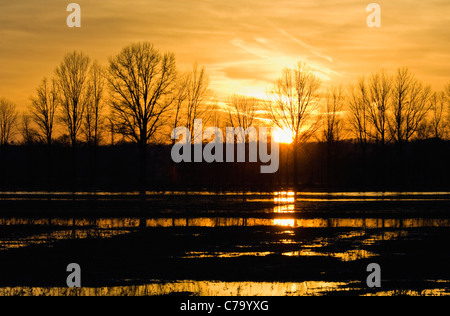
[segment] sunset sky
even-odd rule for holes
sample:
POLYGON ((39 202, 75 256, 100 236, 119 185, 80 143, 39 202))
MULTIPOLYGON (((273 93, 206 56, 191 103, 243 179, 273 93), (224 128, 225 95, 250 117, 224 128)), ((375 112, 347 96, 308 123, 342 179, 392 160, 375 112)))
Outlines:
POLYGON ((163 51, 175 51, 180 68, 188 68, 195 62, 206 66, 211 79, 211 87, 219 99, 237 93, 263 97, 285 66, 293 66, 299 61, 307 62, 317 70, 317 74, 328 84, 350 83, 360 76, 382 68, 393 70, 400 66, 408 66, 421 79, 440 89, 450 81, 450 2, 446 0, 402 0, 378 1, 382 9, 382 28, 369 28, 366 23, 367 15, 366 8, 370 1, 296 0, 269 1, 265 0, 211 0, 195 1, 179 0, 75 1, 82 7, 82 27, 77 29, 68 28, 66 6, 73 1, 0 0, 0 97, 6 97, 23 109, 44 76, 50 76, 65 54, 74 50, 82 50, 92 58, 106 64, 108 58, 132 42, 150 41, 163 51))

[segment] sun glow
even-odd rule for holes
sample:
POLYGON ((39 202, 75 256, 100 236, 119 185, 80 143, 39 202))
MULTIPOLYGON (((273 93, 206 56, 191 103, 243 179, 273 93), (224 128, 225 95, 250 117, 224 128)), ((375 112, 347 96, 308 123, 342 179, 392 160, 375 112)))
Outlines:
POLYGON ((289 227, 294 227, 296 226, 296 222, 295 219, 275 219, 273 220, 274 226, 289 227))
POLYGON ((274 132, 274 139, 277 143, 286 144, 292 144, 294 140, 294 136, 293 132, 286 128, 284 129, 277 128, 274 132))
POLYGON ((295 201, 295 192, 289 191, 291 192, 275 192, 275 196, 274 201, 276 203, 294 203, 295 201))

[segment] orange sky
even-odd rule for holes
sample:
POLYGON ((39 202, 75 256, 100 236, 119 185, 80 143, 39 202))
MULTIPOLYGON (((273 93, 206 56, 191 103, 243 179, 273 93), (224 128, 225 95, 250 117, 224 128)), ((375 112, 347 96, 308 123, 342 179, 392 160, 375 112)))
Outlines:
POLYGON ((293 66, 299 61, 307 62, 318 70, 318 75, 327 83, 350 83, 363 74, 367 74, 382 67, 391 71, 400 66, 408 66, 421 79, 440 89, 450 80, 450 2, 446 0, 400 0, 378 1, 382 8, 382 28, 368 29, 366 7, 371 1, 293 0, 208 0, 198 1, 176 0, 121 0, 97 1, 77 0, 82 9, 82 28, 72 30, 66 26, 66 7, 71 1, 51 0, 41 1, 29 0, 11 1, 1 0, 0 19, 0 97, 6 97, 23 108, 44 76, 50 76, 65 54, 73 50, 81 50, 105 64, 108 57, 119 52, 122 47, 136 41, 150 41, 161 49, 175 52, 180 66, 186 69, 196 61, 206 66, 211 78, 211 86, 220 100, 233 92, 262 97, 285 66, 293 66))

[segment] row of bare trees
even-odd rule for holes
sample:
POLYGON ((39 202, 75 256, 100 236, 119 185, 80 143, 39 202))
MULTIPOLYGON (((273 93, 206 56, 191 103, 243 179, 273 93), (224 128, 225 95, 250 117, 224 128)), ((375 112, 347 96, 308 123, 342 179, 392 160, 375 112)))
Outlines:
MULTIPOLYGON (((259 124, 275 126, 292 134, 294 144, 301 144, 314 138, 328 142, 334 142, 347 138, 354 138, 363 145, 370 142, 375 142, 383 145, 389 142, 404 143, 414 138, 428 137, 443 138, 446 134, 449 116, 450 84, 441 92, 434 92, 422 83, 406 68, 398 69, 394 75, 381 71, 360 79, 356 85, 351 85, 347 88, 333 87, 321 92, 321 82, 309 66, 300 62, 296 68, 286 68, 270 92, 267 101, 241 95, 231 95, 220 108, 213 98, 206 69, 195 64, 190 71, 182 72, 177 69, 174 55, 170 53, 163 54, 147 42, 124 48, 119 54, 111 58, 108 67, 103 67, 82 53, 74 52, 66 55, 51 79, 44 78, 30 101, 30 105, 22 121, 22 133, 24 140, 35 140, 51 145, 55 138, 56 125, 65 132, 72 146, 76 146, 82 136, 85 143, 97 145, 103 140, 105 131, 119 134, 122 138, 144 147, 153 141, 166 140, 172 129, 181 126, 188 127, 194 137, 194 119, 201 119, 222 126, 247 128, 259 124)), ((3 98, 0 103, 0 140, 3 145, 10 140, 19 121, 17 112, 13 103, 3 98)))
POLYGON ((406 68, 399 68, 394 75, 382 70, 367 77, 361 77, 356 85, 351 85, 346 89, 339 87, 332 87, 324 92, 320 91, 321 82, 310 67, 304 64, 300 63, 297 68, 285 69, 282 76, 275 84, 269 104, 269 115, 273 124, 283 129, 289 129, 294 137, 294 144, 300 144, 313 138, 328 142, 334 142, 345 139, 355 139, 363 145, 372 142, 384 145, 388 143, 405 143, 414 138, 442 138, 446 135, 450 119, 450 83, 446 86, 445 91, 433 92, 430 86, 426 86, 419 80, 406 68))
POLYGON ((51 146, 55 139, 56 125, 60 126, 74 148, 79 142, 82 133, 86 143, 99 145, 101 138, 101 131, 104 112, 103 93, 105 84, 104 69, 96 62, 91 62, 89 57, 80 52, 74 52, 65 56, 61 63, 55 70, 52 79, 45 77, 37 88, 35 95, 30 98, 30 103, 22 118, 22 135, 25 142, 40 142, 51 146))
POLYGON ((362 77, 357 85, 349 88, 348 110, 353 131, 359 142, 364 145, 371 141, 384 145, 388 142, 400 144, 406 143, 415 137, 420 138, 428 137, 443 138, 447 128, 448 118, 443 115, 447 113, 450 99, 450 85, 446 86, 446 92, 432 92, 431 86, 426 86, 420 81, 406 68, 401 68, 393 75, 387 74, 384 70, 372 75, 367 79, 362 77))
POLYGON ((195 118, 207 121, 214 117, 217 106, 213 101, 206 69, 195 64, 191 71, 179 71, 176 66, 174 53, 163 54, 149 43, 141 43, 128 46, 115 56, 111 57, 107 67, 103 67, 80 52, 74 52, 66 55, 61 63, 55 70, 51 79, 44 78, 33 96, 27 109, 22 116, 21 127, 17 109, 13 103, 5 99, 1 99, 0 114, 2 141, 3 145, 14 139, 19 130, 22 134, 24 142, 38 142, 50 145, 55 141, 57 133, 65 135, 73 147, 81 142, 97 145, 105 140, 105 132, 119 134, 123 140, 134 142, 143 148, 151 142, 160 140, 163 133, 167 137, 166 129, 184 125, 193 131, 195 118))
MULTIPOLYGON (((450 84, 441 92, 434 92, 420 81, 406 68, 401 68, 392 74, 382 70, 360 80, 347 88, 333 87, 323 91, 321 81, 313 68, 301 62, 296 67, 284 69, 280 78, 276 81, 265 100, 234 94, 219 105, 209 87, 210 82, 205 68, 195 63, 190 71, 178 70, 174 53, 163 53, 148 42, 131 44, 109 59, 108 65, 104 67, 81 52, 73 52, 66 55, 55 70, 51 78, 44 78, 31 99, 29 107, 22 120, 21 132, 25 142, 39 141, 51 147, 57 132, 66 136, 73 149, 82 141, 95 148, 105 140, 106 132, 110 133, 112 145, 117 134, 122 140, 135 143, 139 147, 142 180, 144 184, 146 171, 146 148, 151 142, 167 141, 173 129, 180 126, 188 127, 194 139, 194 120, 199 119, 219 127, 241 127, 245 129, 263 124, 277 127, 292 134, 294 177, 298 174, 295 169, 298 164, 298 150, 302 144, 315 138, 330 144, 343 139, 356 139, 363 148, 370 143, 377 143, 383 146, 389 142, 404 144, 412 139, 429 137, 442 138, 446 135, 449 117, 450 84)), ((5 99, 0 99, 0 144, 7 144, 12 138, 19 121, 15 105, 5 99)))
POLYGON ((298 151, 301 145, 314 138, 327 144, 326 160, 329 167, 332 159, 333 144, 345 138, 357 139, 365 153, 368 143, 380 144, 382 149, 388 143, 394 143, 400 146, 415 138, 434 138, 441 139, 449 132, 450 112, 450 84, 441 92, 433 92, 430 86, 425 85, 406 68, 399 68, 393 75, 384 70, 371 74, 368 78, 362 77, 356 85, 350 85, 348 89, 333 87, 324 92, 320 90, 321 82, 312 68, 300 62, 296 68, 286 68, 276 82, 268 100, 266 101, 270 122, 281 129, 290 131, 293 137, 292 149, 293 153, 293 182, 297 185, 298 151))

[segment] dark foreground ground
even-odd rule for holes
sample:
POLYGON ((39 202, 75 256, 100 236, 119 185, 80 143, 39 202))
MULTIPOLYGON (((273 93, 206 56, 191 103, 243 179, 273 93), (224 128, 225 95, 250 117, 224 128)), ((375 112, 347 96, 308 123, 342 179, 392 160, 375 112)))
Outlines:
POLYGON ((87 195, 5 194, 0 201, 0 294, 64 295, 69 294, 100 295, 168 295, 179 294, 206 295, 363 295, 368 294, 391 295, 450 295, 450 252, 448 246, 450 239, 450 197, 446 194, 337 194, 329 196, 320 194, 280 195, 266 194, 232 195, 192 194, 152 194, 144 200, 137 195, 87 195), (71 263, 78 263, 82 270, 82 289, 75 291, 66 290, 67 266, 71 263), (367 267, 371 263, 378 263, 382 269, 382 287, 376 290, 366 287, 367 267))

